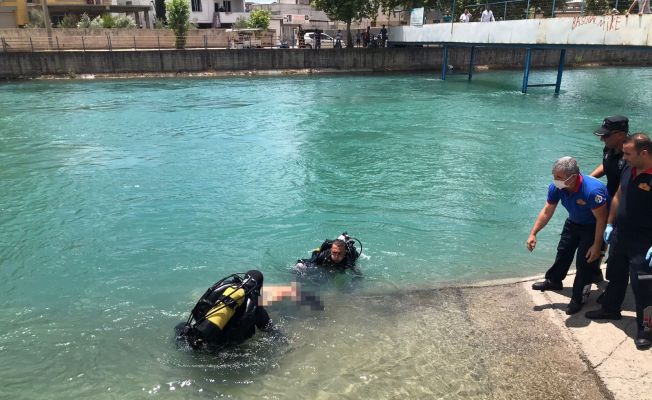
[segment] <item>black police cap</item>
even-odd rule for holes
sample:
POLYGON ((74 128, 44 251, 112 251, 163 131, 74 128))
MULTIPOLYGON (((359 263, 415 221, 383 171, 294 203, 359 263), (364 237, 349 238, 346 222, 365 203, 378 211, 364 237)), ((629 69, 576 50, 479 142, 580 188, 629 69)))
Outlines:
POLYGON ((614 132, 622 132, 629 133, 628 121, 628 117, 618 115, 605 118, 600 128, 599 128, 593 133, 597 136, 601 136, 608 135, 614 132))

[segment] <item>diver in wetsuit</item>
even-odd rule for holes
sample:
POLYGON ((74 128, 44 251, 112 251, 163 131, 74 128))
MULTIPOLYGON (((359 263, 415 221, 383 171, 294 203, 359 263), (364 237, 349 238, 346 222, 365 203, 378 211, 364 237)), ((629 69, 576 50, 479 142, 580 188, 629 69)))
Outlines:
POLYGON ((231 344, 239 344, 253 336, 257 329, 269 333, 282 336, 272 323, 267 311, 258 302, 263 283, 263 274, 257 270, 251 270, 244 274, 234 274, 217 282, 209 288, 194 307, 187 322, 179 324, 175 329, 177 341, 184 342, 194 349, 208 348, 212 349, 231 344))
POLYGON ((348 236, 345 232, 339 236, 336 240, 327 240, 321 245, 319 249, 314 250, 310 259, 300 259, 295 266, 295 271, 299 272, 303 272, 312 267, 323 268, 333 272, 343 272, 350 268, 356 275, 361 275, 361 271, 357 268, 355 264, 361 253, 355 246, 355 239, 348 236))

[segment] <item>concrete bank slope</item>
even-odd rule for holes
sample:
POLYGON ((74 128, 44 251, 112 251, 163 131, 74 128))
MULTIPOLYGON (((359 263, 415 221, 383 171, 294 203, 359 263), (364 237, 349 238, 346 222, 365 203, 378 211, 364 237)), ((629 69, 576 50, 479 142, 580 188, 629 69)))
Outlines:
MULTIPOLYGON (((397 72, 428 71, 437 76, 441 71, 442 51, 440 47, 353 49, 328 49, 318 50, 296 49, 251 49, 235 50, 213 49, 165 50, 152 49, 113 51, 92 51, 74 50, 39 52, 0 51, 0 79, 34 78, 44 76, 59 76, 76 77, 82 75, 105 74, 112 76, 119 76, 131 74, 165 74, 229 73, 267 71, 309 71, 313 73, 339 71, 378 72, 397 72)), ((646 66, 652 65, 652 51, 633 50, 569 49, 566 58, 566 66, 607 65, 623 65, 646 66)), ((474 59, 478 69, 520 68, 524 63, 525 48, 479 48, 474 59)), ((558 67, 559 50, 541 50, 534 53, 531 63, 533 67, 558 67)), ((465 70, 469 63, 469 49, 450 49, 447 62, 457 70, 465 70)))
MULTIPOLYGON (((542 331, 552 327, 549 334, 554 334, 555 330, 559 329, 569 341, 570 345, 583 360, 590 369, 595 372, 615 400, 652 400, 652 350, 641 351, 636 349, 634 342, 636 335, 635 311, 632 293, 629 289, 623 308, 623 318, 618 321, 592 321, 584 317, 584 311, 600 308, 595 300, 606 284, 597 289, 595 284, 590 296, 581 312, 571 316, 565 315, 565 309, 570 299, 572 282, 575 275, 569 275, 564 282, 564 290, 559 292, 541 292, 532 290, 531 285, 535 280, 518 283, 521 289, 530 294, 532 301, 531 314, 545 316, 547 323, 539 327, 542 331)), ((559 374, 568 375, 568 384, 578 379, 560 365, 559 374)), ((555 352, 555 349, 543 350, 555 352)))
MULTIPOLYGON (((476 362, 482 363, 489 382, 486 393, 476 398, 489 399, 512 399, 516 400, 545 399, 620 399, 610 392, 587 361, 581 348, 564 324, 554 320, 557 309, 535 304, 526 289, 527 283, 518 282, 459 288, 459 299, 464 305, 464 311, 470 330, 453 341, 460 342, 469 341, 475 348, 476 362)), ((448 398, 462 398, 466 397, 449 396, 448 398)), ((455 290, 450 288, 442 291, 455 290)))
MULTIPOLYGON (((283 330, 291 333, 294 339, 292 351, 284 355, 279 367, 265 376, 264 382, 266 394, 280 394, 278 398, 367 399, 529 400, 614 399, 563 325, 553 323, 545 312, 533 311, 533 300, 520 282, 493 286, 479 287, 448 286, 414 291, 405 287, 376 294, 362 292, 324 297, 325 310, 316 315, 304 314, 298 318, 296 309, 288 308, 283 330), (288 395, 286 388, 300 388, 300 393, 288 395)), ((277 309, 271 314, 283 315, 284 311, 277 309)))

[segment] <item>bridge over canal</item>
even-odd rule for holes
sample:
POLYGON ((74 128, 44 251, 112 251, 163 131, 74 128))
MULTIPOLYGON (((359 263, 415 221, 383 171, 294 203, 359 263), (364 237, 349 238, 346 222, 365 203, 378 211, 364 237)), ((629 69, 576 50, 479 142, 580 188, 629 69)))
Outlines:
POLYGON ((525 48, 524 72, 522 92, 526 94, 528 87, 539 86, 555 86, 555 93, 559 93, 564 67, 566 48, 595 48, 627 50, 652 50, 652 14, 644 15, 628 15, 584 16, 568 18, 535 19, 510 21, 425 24, 421 26, 403 26, 390 29, 388 40, 389 45, 438 45, 443 46, 441 79, 446 79, 449 48, 468 48, 470 52, 468 71, 465 73, 470 81, 473 73, 475 49, 479 47, 492 48, 525 48), (547 84, 528 84, 532 52, 541 49, 558 49, 560 53, 556 83, 547 84))

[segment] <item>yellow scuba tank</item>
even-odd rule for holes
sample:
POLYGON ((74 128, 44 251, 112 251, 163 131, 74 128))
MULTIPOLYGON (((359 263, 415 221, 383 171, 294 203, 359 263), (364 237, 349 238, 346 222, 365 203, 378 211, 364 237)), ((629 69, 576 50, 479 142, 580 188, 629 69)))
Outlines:
MULTIPOLYGON (((237 307, 231 307, 220 300, 207 313, 207 320, 218 327, 222 331, 235 313, 237 307)), ((223 296, 228 297, 234 301, 239 307, 245 301, 245 292, 244 288, 232 287, 228 287, 223 291, 223 296)))

